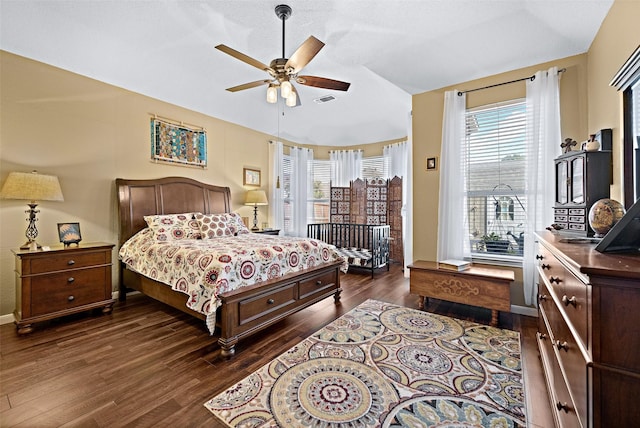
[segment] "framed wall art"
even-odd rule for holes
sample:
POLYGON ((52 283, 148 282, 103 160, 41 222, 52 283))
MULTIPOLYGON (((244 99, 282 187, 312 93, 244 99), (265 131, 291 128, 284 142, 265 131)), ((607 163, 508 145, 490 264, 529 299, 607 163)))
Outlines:
POLYGON ((257 169, 247 168, 243 168, 243 185, 254 186, 260 187, 261 183, 261 171, 257 169))
POLYGON ((57 226, 58 229, 59 241, 63 243, 65 247, 66 247, 72 244, 78 244, 82 240, 81 235, 79 223, 58 223, 57 226))
POLYGON ((151 119, 151 160, 202 167, 206 167, 207 163, 207 143, 206 132, 203 128, 195 129, 188 127, 181 123, 172 123, 155 117, 151 119))

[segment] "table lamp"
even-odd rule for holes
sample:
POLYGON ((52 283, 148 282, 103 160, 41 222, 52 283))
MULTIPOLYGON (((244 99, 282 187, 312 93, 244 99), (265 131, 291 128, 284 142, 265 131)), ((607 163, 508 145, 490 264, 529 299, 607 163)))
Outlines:
POLYGON ((258 206, 268 205, 268 202, 266 194, 264 190, 248 190, 246 196, 245 205, 254 205, 254 212, 253 227, 250 229, 255 232, 259 230, 258 225, 257 227, 258 221, 257 214, 258 210, 258 206))
POLYGON ((29 214, 28 221, 28 225, 25 234, 27 242, 19 248, 33 251, 37 250, 40 246, 36 241, 38 233, 36 226, 37 216, 35 215, 40 212, 36 209, 37 205, 37 201, 62 201, 64 200, 58 178, 56 176, 39 174, 35 170, 32 173, 10 172, 0 192, 0 198, 4 199, 23 200, 31 201, 27 204, 30 208, 24 212, 29 214))

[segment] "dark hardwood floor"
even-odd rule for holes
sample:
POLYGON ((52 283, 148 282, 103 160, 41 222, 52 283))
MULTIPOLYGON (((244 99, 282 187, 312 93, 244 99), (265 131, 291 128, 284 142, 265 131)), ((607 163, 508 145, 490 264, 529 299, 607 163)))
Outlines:
MULTIPOLYGON (((306 309, 239 343, 236 356, 230 360, 222 359, 215 337, 209 336, 202 322, 139 294, 128 296, 126 303, 117 303, 111 315, 86 313, 38 324, 32 334, 19 337, 13 324, 0 325, 0 427, 115 427, 126 426, 215 427, 223 425, 202 405, 205 401, 243 378, 339 316, 370 298, 415 308, 419 305, 417 296, 409 294, 409 284, 397 265, 390 270, 377 273, 373 281, 368 273, 349 273, 341 277, 342 295, 341 304, 336 306, 331 298, 306 309)), ((553 427, 535 340, 536 322, 534 318, 511 314, 500 314, 500 326, 521 332, 529 426, 534 427, 553 427)), ((431 299, 427 311, 489 324, 490 311, 431 299)))

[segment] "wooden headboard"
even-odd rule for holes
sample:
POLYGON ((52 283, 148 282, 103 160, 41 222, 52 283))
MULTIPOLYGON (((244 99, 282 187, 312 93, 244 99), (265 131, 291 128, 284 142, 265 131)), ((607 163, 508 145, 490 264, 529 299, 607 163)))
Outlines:
POLYGON ((186 177, 164 177, 166 178, 140 180, 116 179, 116 189, 118 197, 119 225, 119 247, 132 236, 147 226, 143 216, 161 214, 175 214, 191 212, 200 212, 204 214, 230 212, 231 208, 229 187, 224 187, 207 184, 186 177))

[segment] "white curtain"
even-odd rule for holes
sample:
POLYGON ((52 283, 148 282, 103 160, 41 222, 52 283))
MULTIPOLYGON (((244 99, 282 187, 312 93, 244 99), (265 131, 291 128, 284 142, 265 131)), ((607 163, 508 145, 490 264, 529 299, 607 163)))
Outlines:
POLYGON ((439 197, 437 260, 471 258, 468 231, 466 193, 466 171, 463 166, 466 162, 466 137, 465 126, 466 96, 463 92, 460 96, 457 90, 445 92, 441 153, 440 158, 440 178, 439 197))
POLYGON ((348 187, 352 181, 360 177, 362 166, 362 160, 363 154, 361 150, 338 150, 330 152, 330 158, 332 169, 332 186, 337 187, 348 187))
POLYGON ((284 206, 282 190, 283 166, 283 144, 279 141, 271 141, 269 145, 269 156, 271 165, 269 177, 270 186, 269 207, 269 212, 270 226, 275 229, 284 230, 284 206))
POLYGON ((292 225, 291 235, 303 237, 307 236, 307 225, 308 195, 311 194, 312 181, 309 177, 311 172, 308 164, 313 158, 313 150, 299 147, 291 148, 290 154, 292 161, 291 188, 291 196, 293 200, 292 225))
POLYGON ((526 222, 523 269, 524 295, 526 305, 538 305, 535 298, 537 277, 535 262, 535 245, 533 233, 538 230, 543 230, 553 222, 554 191, 555 187, 554 158, 560 154, 561 133, 559 95, 559 77, 557 67, 553 67, 546 71, 540 71, 536 73, 534 79, 526 82, 527 131, 527 155, 526 178, 527 218, 526 222))
POLYGON ((390 178, 397 176, 402 178, 402 199, 403 203, 401 211, 403 236, 402 238, 403 246, 404 271, 406 278, 410 275, 407 267, 412 261, 412 239, 409 238, 413 235, 412 225, 411 194, 408 190, 412 188, 411 155, 412 152, 410 140, 404 142, 390 145, 383 147, 383 155, 389 167, 388 176, 390 178))

